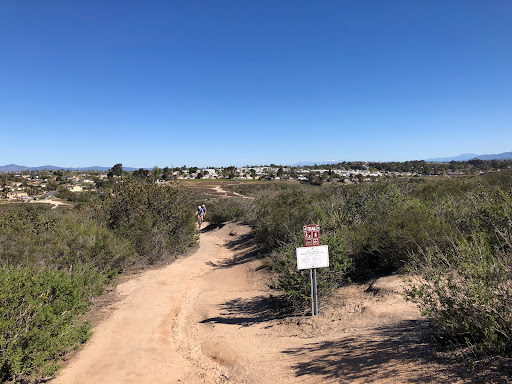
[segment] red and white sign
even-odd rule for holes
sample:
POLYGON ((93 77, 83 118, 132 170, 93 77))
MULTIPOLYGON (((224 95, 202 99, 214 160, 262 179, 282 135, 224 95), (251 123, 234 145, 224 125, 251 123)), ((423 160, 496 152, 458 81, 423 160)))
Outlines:
POLYGON ((303 227, 304 235, 304 246, 306 247, 315 246, 319 246, 320 244, 320 226, 318 225, 306 225, 303 227))

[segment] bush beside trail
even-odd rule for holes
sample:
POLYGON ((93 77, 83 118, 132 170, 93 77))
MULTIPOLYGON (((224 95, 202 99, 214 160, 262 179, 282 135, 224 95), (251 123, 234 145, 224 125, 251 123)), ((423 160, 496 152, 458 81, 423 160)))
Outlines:
POLYGON ((419 252, 409 267, 412 272, 421 277, 421 281, 414 284, 408 293, 409 298, 420 304, 425 314, 433 317, 440 332, 448 339, 455 343, 468 348, 470 353, 476 356, 483 354, 493 354, 508 355, 512 354, 512 191, 508 179, 505 184, 468 192, 464 208, 471 212, 466 219, 459 223, 449 245, 443 248, 433 245, 419 252))
POLYGON ((25 209, 8 212, 0 216, 0 263, 4 265, 38 268, 70 269, 77 264, 88 264, 100 271, 108 273, 115 270, 122 270, 136 259, 137 255, 133 246, 124 238, 118 237, 106 228, 86 216, 78 215, 62 215, 53 211, 34 208, 29 206, 25 209))
POLYGON ((247 199, 235 198, 229 197, 231 198, 217 198, 207 205, 208 212, 207 210, 206 220, 212 225, 216 227, 220 226, 225 223, 231 221, 240 221, 245 222, 247 217, 252 209, 252 201, 247 199))
POLYGON ((302 226, 307 223, 315 223, 320 225, 322 234, 321 243, 329 245, 331 268, 317 271, 319 275, 319 294, 326 294, 351 280, 396 272, 406 263, 410 255, 430 240, 425 230, 418 230, 418 224, 428 227, 431 236, 442 237, 447 230, 441 221, 435 217, 421 201, 407 195, 408 186, 404 187, 392 182, 365 185, 330 187, 320 187, 312 191, 298 190, 284 192, 274 197, 263 197, 255 202, 255 218, 251 221, 254 228, 254 235, 266 250, 271 253, 269 265, 277 275, 272 286, 283 291, 289 300, 290 305, 296 308, 307 308, 310 299, 308 271, 296 271, 295 247, 303 246, 302 226))
POLYGON ((70 348, 76 348, 90 336, 90 325, 81 317, 91 303, 90 299, 102 292, 105 278, 102 274, 87 266, 76 266, 72 273, 46 268, 37 271, 24 267, 12 267, 2 266, 0 270, 0 332, 0 377, 1 381, 27 382, 51 376, 58 368, 57 360, 70 348))
POLYGON ((492 246, 481 232, 468 239, 460 240, 449 249, 444 251, 434 248, 429 248, 420 254, 415 264, 415 271, 422 279, 414 284, 408 291, 409 298, 420 304, 424 314, 432 317, 443 337, 464 348, 466 355, 480 356, 484 354, 493 354, 510 355, 512 348, 512 253, 492 246))
POLYGON ((137 262, 142 265, 152 264, 184 251, 189 247, 197 243, 197 235, 194 217, 194 209, 190 202, 185 189, 177 184, 173 186, 161 186, 153 184, 142 184, 134 182, 127 182, 116 185, 112 194, 100 205, 96 209, 95 218, 119 237, 127 238, 133 245, 139 257, 137 262))

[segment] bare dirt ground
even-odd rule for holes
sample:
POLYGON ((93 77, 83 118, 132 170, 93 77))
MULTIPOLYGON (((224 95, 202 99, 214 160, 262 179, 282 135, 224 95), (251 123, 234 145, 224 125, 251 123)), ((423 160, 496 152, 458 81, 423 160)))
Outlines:
POLYGON ((221 229, 202 231, 200 248, 193 254, 161 269, 148 271, 119 285, 117 289, 120 299, 111 308, 109 316, 94 328, 94 335, 81 351, 73 357, 53 384, 86 383, 281 383, 460 383, 507 382, 506 375, 488 376, 467 375, 464 379, 450 364, 442 364, 435 360, 429 342, 427 323, 421 319, 415 306, 404 301, 401 295, 403 284, 401 277, 392 276, 379 279, 370 284, 349 286, 342 289, 328 302, 320 302, 320 315, 316 317, 286 317, 278 311, 275 300, 269 299, 265 272, 258 269, 260 263, 248 238, 249 227, 229 223, 221 229))
POLYGON ((264 184, 267 182, 255 181, 245 181, 233 183, 232 181, 226 180, 213 180, 203 179, 199 180, 196 179, 192 180, 180 180, 179 183, 191 190, 197 193, 212 197, 237 197, 249 199, 252 199, 252 197, 245 196, 241 194, 228 190, 223 189, 223 187, 233 185, 248 183, 252 185, 264 184))
POLYGON ((29 203, 41 203, 50 204, 52 205, 52 209, 56 209, 59 206, 72 206, 72 204, 64 202, 64 201, 56 199, 50 199, 46 200, 30 200, 29 203))
MULTIPOLYGON (((252 197, 245 196, 236 192, 227 191, 222 188, 223 187, 219 185, 219 186, 208 188, 208 190, 212 190, 215 191, 216 194, 226 197, 237 197, 249 199, 255 199, 252 197)), ((236 184, 232 184, 230 185, 234 185, 236 184)))
POLYGON ((67 206, 71 207, 73 205, 62 200, 56 199, 49 199, 47 200, 21 200, 8 201, 1 204, 7 204, 11 205, 18 204, 48 204, 52 205, 51 209, 55 209, 60 206, 66 207, 67 206))

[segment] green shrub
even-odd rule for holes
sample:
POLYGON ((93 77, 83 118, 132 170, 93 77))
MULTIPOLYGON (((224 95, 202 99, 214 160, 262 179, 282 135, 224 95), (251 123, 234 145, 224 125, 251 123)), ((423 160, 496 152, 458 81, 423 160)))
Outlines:
POLYGON ((101 201, 100 195, 96 192, 92 191, 74 192, 71 192, 67 190, 63 191, 59 190, 58 197, 72 202, 81 203, 86 203, 97 202, 101 201))
POLYGON ((212 225, 219 226, 227 222, 236 220, 239 221, 246 221, 250 213, 253 209, 251 200, 239 198, 218 198, 207 206, 208 212, 207 210, 206 220, 212 225))
POLYGON ((29 209, 10 212, 0 216, 0 264, 33 267, 49 267, 69 269, 74 265, 86 263, 94 265, 99 270, 109 274, 113 270, 122 270, 135 261, 137 256, 133 247, 128 240, 114 234, 88 218, 75 215, 71 216, 63 216, 46 211, 29 209))
POLYGON ((295 245, 302 236, 302 229, 305 224, 315 223, 317 216, 315 211, 310 209, 313 202, 312 196, 307 194, 300 190, 294 190, 281 193, 273 198, 267 197, 260 198, 257 204, 254 214, 254 235, 267 250, 273 250, 291 243, 295 245))
POLYGON ((501 249, 492 245, 486 233, 472 233, 470 239, 461 239, 454 243, 451 249, 444 251, 432 247, 421 252, 416 262, 414 271, 423 278, 408 291, 408 297, 421 305, 424 314, 433 317, 437 326, 441 332, 454 341, 471 347, 475 350, 487 353, 507 354, 512 352, 512 254, 509 246, 501 249))
POLYGON ((117 184, 112 195, 107 198, 97 209, 96 218, 102 222, 118 236, 129 239, 132 243, 139 256, 139 262, 143 264, 151 264, 182 251, 197 242, 197 235, 193 209, 187 197, 186 191, 178 185, 170 186, 163 186, 152 184, 139 184, 127 181, 123 184, 117 184))
POLYGON ((70 348, 75 348, 89 337, 90 326, 82 317, 90 303, 90 298, 101 293, 104 277, 89 266, 77 265, 71 273, 46 268, 38 272, 28 268, 0 267, 0 349, 0 377, 3 381, 12 380, 16 382, 26 379, 32 379, 50 376, 58 369, 58 359, 70 348))
POLYGON ((420 304, 425 314, 433 317, 439 330, 452 341, 471 347, 471 350, 485 353, 510 354, 512 350, 512 190, 501 189, 502 185, 493 185, 485 183, 475 183, 471 189, 465 190, 463 203, 455 199, 449 200, 441 214, 453 223, 453 232, 449 234, 450 246, 438 247, 434 244, 419 251, 414 263, 409 268, 421 277, 421 281, 415 284, 408 293, 409 298, 420 304))

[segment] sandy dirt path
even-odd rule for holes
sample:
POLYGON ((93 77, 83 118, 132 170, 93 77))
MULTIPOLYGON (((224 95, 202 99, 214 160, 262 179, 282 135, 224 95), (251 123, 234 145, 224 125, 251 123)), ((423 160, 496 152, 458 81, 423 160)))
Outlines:
MULTIPOLYGON (((230 197, 238 197, 248 199, 254 199, 253 197, 245 196, 236 192, 231 191, 227 191, 223 189, 221 185, 218 186, 209 188, 207 189, 212 190, 216 192, 216 194, 219 194, 223 196, 230 197)), ((228 184, 231 185, 237 185, 235 184, 228 184)))
POLYGON ((52 209, 56 209, 59 206, 72 206, 72 204, 64 202, 65 201, 54 199, 51 199, 47 200, 30 200, 29 203, 35 203, 35 204, 39 203, 50 204, 52 205, 52 209))
POLYGON ((249 227, 229 223, 222 228, 202 233, 200 248, 193 254, 161 269, 149 271, 118 286, 118 291, 122 298, 108 317, 95 327, 93 337, 62 371, 52 384, 89 383, 193 383, 448 383, 463 382, 448 369, 432 362, 429 344, 425 340, 422 322, 414 305, 405 302, 400 294, 403 285, 399 277, 381 278, 369 286, 350 286, 343 289, 333 298, 335 305, 320 302, 320 315, 314 318, 281 316, 268 296, 265 273, 257 269, 262 262, 254 258, 254 250, 248 238, 249 227))

